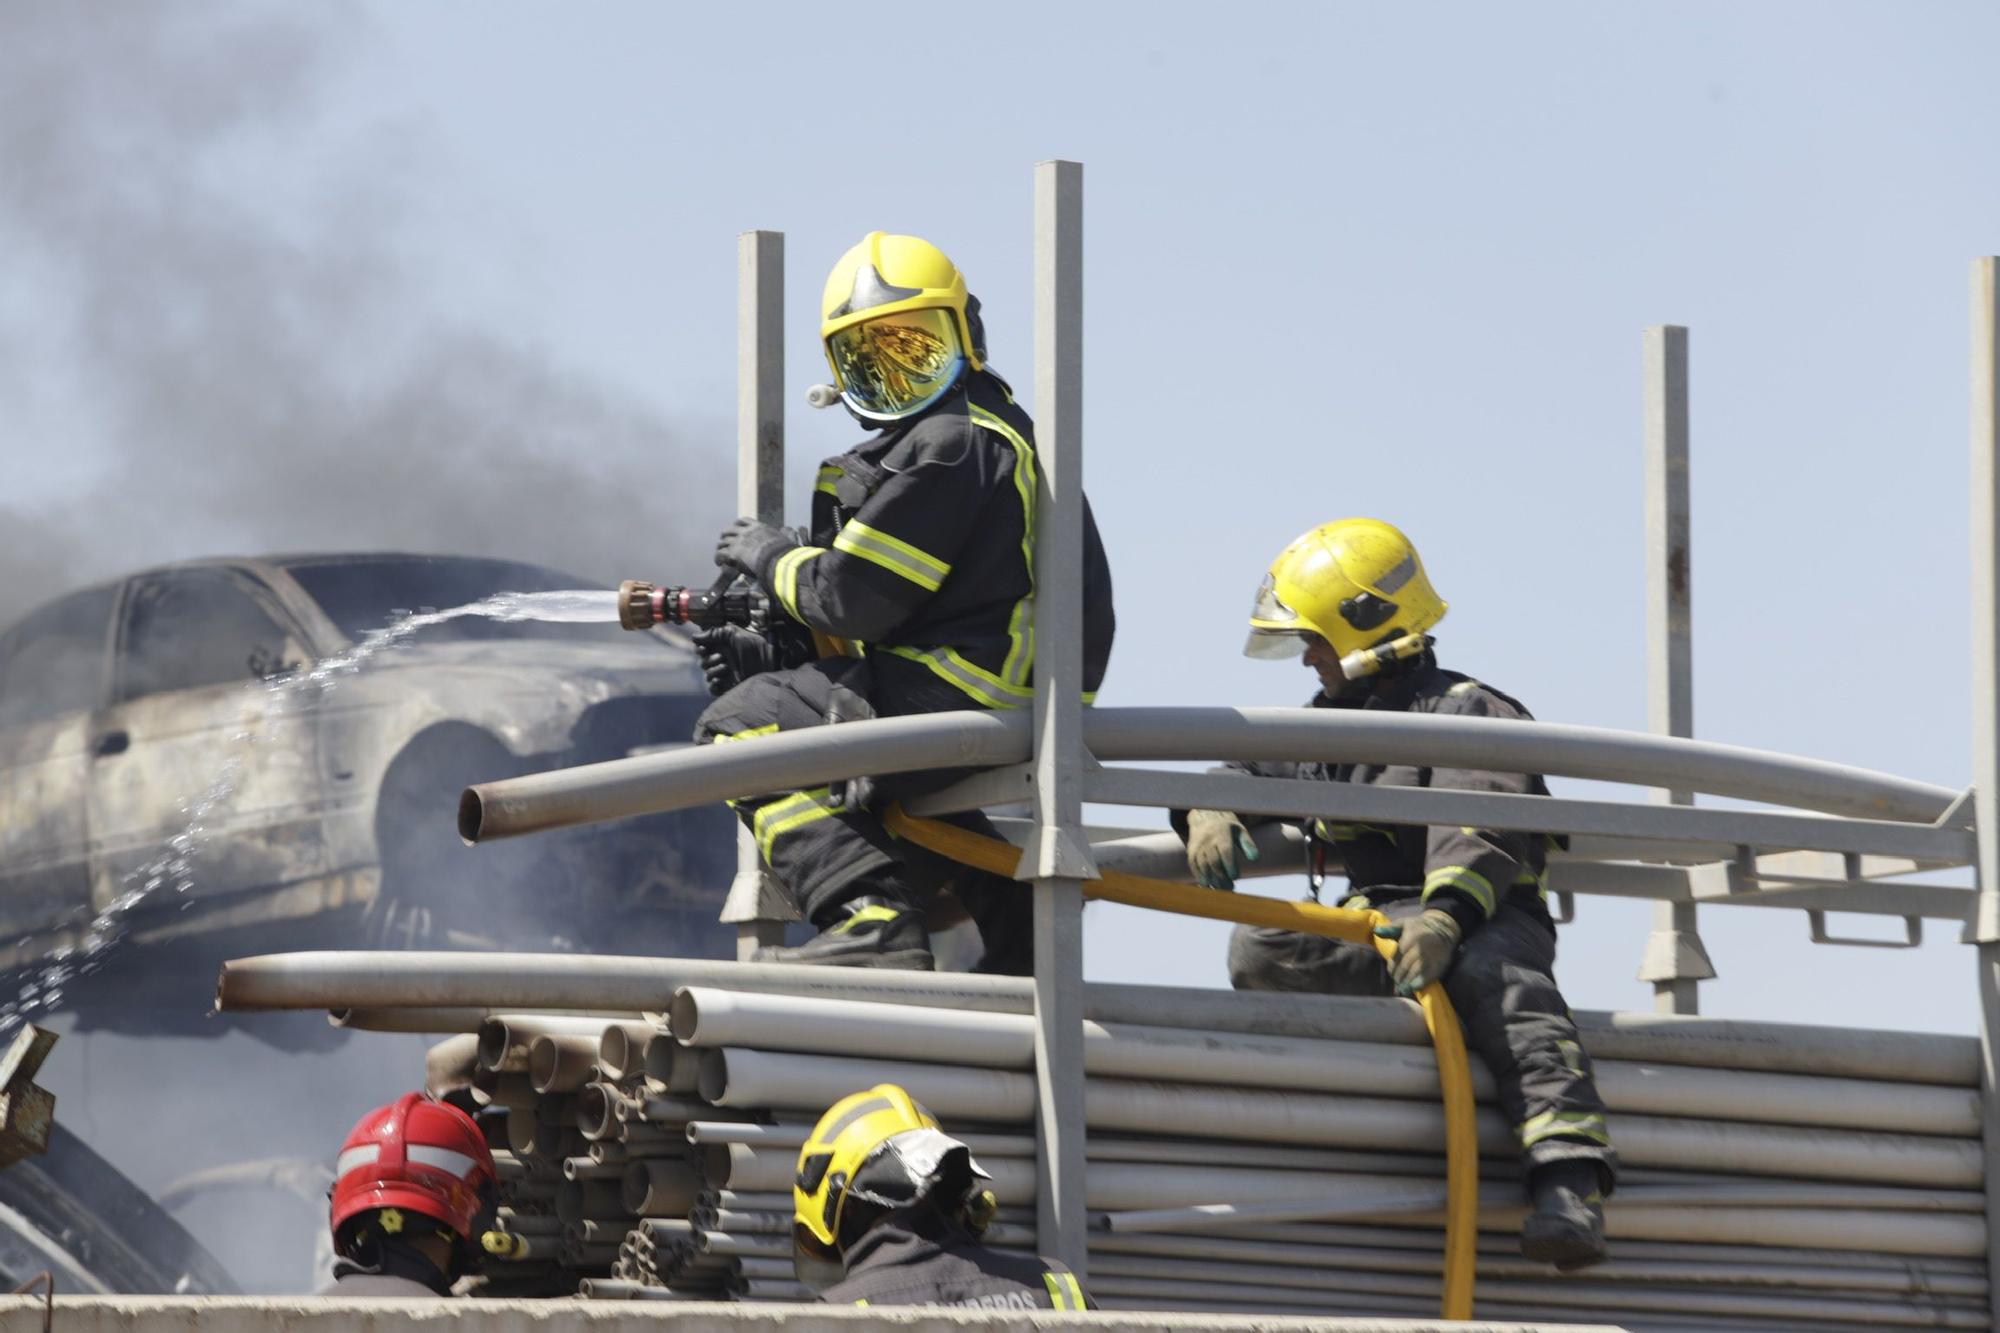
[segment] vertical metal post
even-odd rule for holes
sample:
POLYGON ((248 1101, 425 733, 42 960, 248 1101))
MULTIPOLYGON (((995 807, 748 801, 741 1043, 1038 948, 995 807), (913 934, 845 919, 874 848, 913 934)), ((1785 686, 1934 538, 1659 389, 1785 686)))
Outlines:
MULTIPOLYGON (((2000 1273, 2000 261, 1990 257, 1976 260, 1972 272, 1971 371, 1971 584, 1973 765, 1978 897, 1974 927, 1981 1020, 1982 1103, 1989 1274, 2000 1273)), ((1994 1288, 1994 1325, 2000 1328, 2000 1287, 1994 1288)))
MULTIPOLYGON (((757 230, 740 234, 738 250, 738 514, 776 525, 784 521, 783 297, 784 239, 782 232, 757 230)), ((738 868, 720 915, 721 922, 737 925, 737 958, 748 960, 758 947, 781 943, 785 924, 799 917, 784 888, 763 868, 755 840, 747 829, 738 829, 738 868)))
MULTIPOLYGON (((1683 326, 1661 325, 1647 328, 1643 335, 1648 718, 1651 731, 1677 737, 1693 736, 1689 490, 1689 393, 1688 332, 1683 326)), ((1717 975, 1698 936, 1694 903, 1654 903, 1654 922, 1638 978, 1654 985, 1656 1011, 1664 1013, 1697 1014, 1699 982, 1717 975)), ((1655 790, 1655 799, 1668 804, 1692 805, 1691 792, 1655 790)))
POLYGON ((1082 166, 1071 161, 1038 163, 1035 178, 1035 395, 1039 490, 1035 537, 1035 827, 1016 876, 1033 879, 1038 1159, 1038 1240, 1042 1250, 1082 1274, 1086 1269, 1085 1164, 1085 1106, 1082 1037, 1082 880, 1097 874, 1082 828, 1083 538, 1081 440, 1082 406, 1082 166))

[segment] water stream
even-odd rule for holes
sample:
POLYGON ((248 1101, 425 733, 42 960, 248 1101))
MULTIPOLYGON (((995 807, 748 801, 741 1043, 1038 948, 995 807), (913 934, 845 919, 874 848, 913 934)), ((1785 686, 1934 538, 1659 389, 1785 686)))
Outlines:
MULTIPOLYGON (((395 649, 423 630, 461 618, 476 617, 502 622, 534 621, 602 625, 618 622, 618 600, 615 591, 581 589, 528 593, 505 592, 449 609, 403 612, 347 649, 302 669, 259 682, 264 697, 229 740, 229 754, 205 787, 181 800, 179 828, 150 859, 123 877, 120 894, 90 920, 77 944, 59 946, 25 969, 28 977, 12 1000, 0 1004, 0 1038, 25 1021, 59 1008, 69 985, 101 969, 128 931, 127 918, 164 891, 177 898, 179 911, 192 908, 196 858, 237 789, 250 749, 279 717, 319 700, 338 687, 339 678, 356 673, 381 654, 395 649)), ((157 903, 152 910, 167 911, 168 903, 157 903)))

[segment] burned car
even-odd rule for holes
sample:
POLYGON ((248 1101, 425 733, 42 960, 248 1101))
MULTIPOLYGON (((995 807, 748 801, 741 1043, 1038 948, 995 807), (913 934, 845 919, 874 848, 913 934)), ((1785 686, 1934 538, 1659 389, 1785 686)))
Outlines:
POLYGON ((100 938, 109 919, 125 937, 119 952, 174 956, 189 979, 220 957, 271 948, 407 947, 604 949, 726 955, 730 944, 714 917, 735 856, 731 820, 719 809, 653 817, 473 850, 455 836, 456 795, 466 783, 686 743, 706 696, 687 641, 671 629, 635 634, 605 625, 459 618, 428 625, 374 654, 356 647, 407 611, 461 606, 493 595, 591 587, 550 569, 498 560, 394 554, 347 554, 188 562, 86 589, 41 606, 0 636, 0 968, 18 968, 100 938))

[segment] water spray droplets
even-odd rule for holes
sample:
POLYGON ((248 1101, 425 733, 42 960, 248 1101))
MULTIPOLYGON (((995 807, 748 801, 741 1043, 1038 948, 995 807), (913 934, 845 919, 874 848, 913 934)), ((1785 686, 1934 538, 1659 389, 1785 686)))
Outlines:
POLYGON ((344 652, 319 661, 311 670, 265 680, 262 699, 248 711, 241 729, 230 733, 231 754, 203 791, 180 805, 183 826, 161 846, 160 854, 124 875, 120 893, 88 923, 74 944, 60 944, 45 953, 11 1001, 0 1003, 0 1038, 34 1016, 58 1008, 69 985, 100 970, 126 933, 125 920, 132 912, 170 886, 180 912, 194 908, 197 860, 211 831, 211 821, 236 794, 251 750, 269 730, 269 723, 334 690, 340 677, 355 674, 377 656, 403 643, 422 630, 457 619, 476 617, 507 623, 537 621, 602 625, 618 621, 617 593, 601 590, 567 590, 535 593, 502 593, 459 607, 402 612, 344 652))

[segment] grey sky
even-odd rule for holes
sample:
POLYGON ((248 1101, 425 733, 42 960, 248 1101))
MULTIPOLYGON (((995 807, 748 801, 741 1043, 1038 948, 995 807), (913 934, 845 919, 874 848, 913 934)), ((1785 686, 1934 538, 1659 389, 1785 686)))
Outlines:
MULTIPOLYGON (((360 253, 382 278, 317 338, 313 304, 287 308, 285 356, 255 367, 260 378, 311 372, 306 408, 335 410, 339 428, 274 431, 254 450, 182 434, 159 443, 194 522, 143 524, 116 549, 126 563, 277 536, 199 498, 204 469, 318 479, 364 506, 367 458, 393 460, 391 491, 449 505, 451 470, 479 468, 475 436, 496 438, 509 466, 477 487, 482 523, 430 523, 418 502, 370 518, 366 540, 585 549, 604 575, 678 576, 700 538, 672 530, 679 469, 694 465, 710 528, 732 439, 734 235, 756 225, 788 233, 792 464, 800 473, 853 438, 844 417, 808 413, 819 281, 832 258, 871 227, 929 235, 960 261, 985 304, 998 367, 1027 389, 1030 166, 1051 155, 1084 160, 1088 192, 1088 480, 1118 576, 1121 635, 1104 703, 1297 703, 1310 689, 1303 670, 1239 658, 1241 619, 1264 563, 1299 530, 1349 512, 1393 518, 1414 536, 1453 611, 1440 630, 1442 656, 1559 720, 1642 727, 1639 330, 1667 320, 1693 328, 1697 731, 1957 784, 1966 781, 1966 261, 2000 248, 2000 180, 1990 171, 2000 13, 1985 5, 1025 6, 888 11, 777 6, 369 4, 305 21, 254 8, 149 53, 106 38, 98 112, 153 155, 91 164, 268 231, 279 253, 360 253), (120 60, 246 80, 269 95, 177 156, 146 98, 119 89, 120 60), (471 372, 429 431, 410 437, 382 404, 421 401, 404 348, 472 345, 546 430, 512 431, 471 372), (308 56, 214 33, 275 26, 301 34, 308 56), (655 497, 643 511, 606 508, 637 489, 655 497)), ((128 455, 135 428, 107 408, 56 236, 0 292, 0 504, 53 512, 128 455)), ((1969 1031, 1973 1024, 1970 952, 1945 941, 1908 954, 1811 948, 1791 914, 1705 915, 1721 980, 1705 990, 1708 1012, 1969 1031)), ((1093 975, 1221 983, 1219 929, 1092 909, 1093 975)), ((1577 1006, 1640 1007, 1645 908, 1587 900, 1563 940, 1562 980, 1577 1006)), ((320 541, 340 535, 302 494, 296 523, 320 541)), ((163 364, 199 360, 200 343, 173 342, 163 364)))

